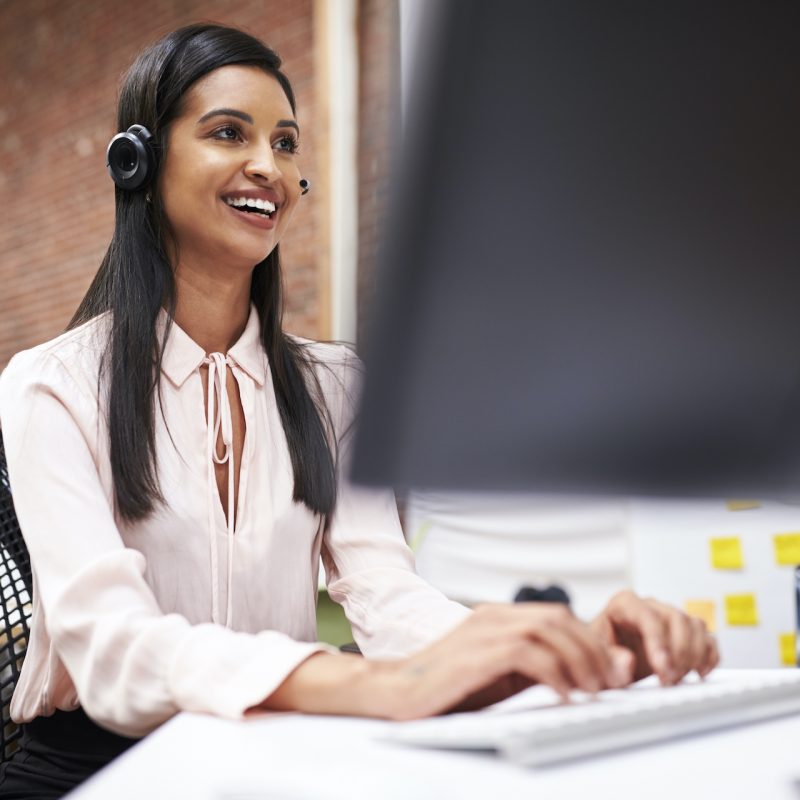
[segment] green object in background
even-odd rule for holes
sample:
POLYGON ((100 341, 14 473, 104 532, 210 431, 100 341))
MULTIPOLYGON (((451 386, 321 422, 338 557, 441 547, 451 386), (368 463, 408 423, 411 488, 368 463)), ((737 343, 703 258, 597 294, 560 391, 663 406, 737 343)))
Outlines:
POLYGON ((429 520, 423 520, 411 538, 409 545, 413 553, 417 553, 422 543, 432 527, 432 522, 429 520))
POLYGON ((317 614, 317 640, 337 647, 353 641, 351 629, 341 606, 331 599, 326 590, 320 590, 318 595, 317 614))

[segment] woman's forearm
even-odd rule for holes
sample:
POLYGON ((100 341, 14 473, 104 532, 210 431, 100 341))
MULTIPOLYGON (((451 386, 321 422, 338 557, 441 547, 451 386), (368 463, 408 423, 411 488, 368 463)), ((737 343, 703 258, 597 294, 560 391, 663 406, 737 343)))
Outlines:
POLYGON ((369 661, 357 655, 319 652, 312 655, 295 668, 283 682, 258 708, 273 710, 298 711, 306 713, 388 718, 393 717, 393 707, 397 702, 395 671, 390 662, 369 661))

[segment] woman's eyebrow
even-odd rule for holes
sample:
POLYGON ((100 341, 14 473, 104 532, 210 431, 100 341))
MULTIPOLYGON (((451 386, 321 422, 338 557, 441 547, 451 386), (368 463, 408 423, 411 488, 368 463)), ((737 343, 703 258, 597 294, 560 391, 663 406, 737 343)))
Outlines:
MULTIPOLYGON (((253 117, 245 112, 230 108, 218 108, 210 111, 203 115, 197 122, 198 126, 203 123, 212 118, 219 116, 232 116, 252 125, 254 122, 253 117)), ((299 125, 293 120, 287 119, 277 120, 275 127, 289 127, 294 128, 299 134, 299 125)))
POLYGON ((282 120, 278 120, 275 127, 279 128, 286 127, 290 127, 295 129, 299 134, 299 125, 293 120, 286 119, 282 120))
POLYGON ((209 119, 218 116, 231 116, 242 120, 249 124, 253 124, 253 119, 251 115, 236 109, 228 108, 218 108, 210 111, 205 114, 198 120, 197 125, 201 124, 209 119))

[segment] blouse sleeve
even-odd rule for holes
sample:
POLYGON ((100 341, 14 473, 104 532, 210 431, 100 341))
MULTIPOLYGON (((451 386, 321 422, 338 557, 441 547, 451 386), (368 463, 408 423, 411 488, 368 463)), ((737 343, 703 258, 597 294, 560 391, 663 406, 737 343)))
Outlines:
POLYGON ((192 625, 180 614, 163 614, 144 576, 146 564, 144 554, 124 545, 96 463, 100 439, 96 396, 83 389, 55 354, 33 350, 16 355, 0 378, 0 416, 14 504, 32 561, 37 599, 52 646, 75 686, 80 704, 95 722, 123 735, 142 736, 179 711, 186 710, 237 718, 266 698, 299 663, 324 646, 297 642, 280 632, 238 633, 213 623, 192 625))
POLYGON ((357 643, 365 656, 377 658, 396 658, 411 654, 438 639, 464 620, 470 613, 469 609, 448 599, 416 574, 413 554, 404 539, 393 492, 389 490, 373 490, 355 486, 348 479, 354 431, 353 424, 363 369, 357 358, 344 349, 342 377, 335 393, 340 399, 336 428, 338 440, 338 499, 334 517, 323 542, 322 555, 329 595, 343 606, 357 643))

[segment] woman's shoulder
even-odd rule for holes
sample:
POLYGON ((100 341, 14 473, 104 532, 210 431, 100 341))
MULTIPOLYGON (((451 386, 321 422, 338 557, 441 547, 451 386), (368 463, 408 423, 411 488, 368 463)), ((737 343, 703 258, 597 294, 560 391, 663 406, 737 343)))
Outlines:
POLYGON ((290 334, 286 334, 288 338, 299 347, 320 378, 326 373, 335 375, 341 380, 348 382, 363 371, 363 366, 353 347, 347 343, 321 341, 309 339, 290 334))
POLYGON ((14 355, 3 372, 0 380, 6 381, 24 376, 28 380, 44 380, 46 376, 67 373, 78 382, 81 376, 89 377, 96 385, 101 360, 108 340, 110 324, 109 316, 106 312, 49 340, 14 355))
POLYGON ((363 380, 363 364, 350 344, 335 342, 323 342, 290 335, 291 341, 299 346, 313 371, 326 404, 335 417, 350 417, 359 397, 363 380))

